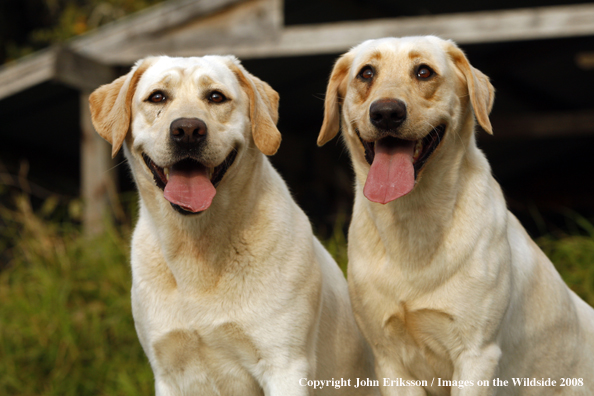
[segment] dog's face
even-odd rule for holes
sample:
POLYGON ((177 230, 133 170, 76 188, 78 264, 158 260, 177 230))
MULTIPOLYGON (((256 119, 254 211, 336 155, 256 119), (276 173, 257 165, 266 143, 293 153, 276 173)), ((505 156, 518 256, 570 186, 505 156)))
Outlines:
POLYGON ((469 103, 473 107, 478 122, 486 131, 491 132, 491 127, 488 117, 493 101, 493 89, 485 75, 470 66, 461 50, 452 43, 432 36, 425 37, 391 38, 366 41, 342 56, 336 63, 329 82, 325 104, 325 118, 317 144, 322 145, 335 136, 339 130, 340 111, 344 122, 343 131, 355 164, 367 163, 364 193, 369 200, 384 204, 409 193, 414 187, 426 166, 438 152, 459 134, 469 103))
POLYGON ((108 85, 102 86, 92 94, 90 100, 93 122, 99 134, 113 145, 113 155, 127 142, 128 156, 138 184, 146 185, 158 190, 174 209, 183 214, 200 213, 209 208, 215 195, 217 186, 240 165, 242 157, 252 148, 258 148, 268 156, 275 153, 280 143, 280 134, 275 126, 278 116, 278 94, 265 83, 250 74, 232 57, 207 56, 200 58, 172 58, 166 57, 148 58, 138 62, 131 72, 108 85))

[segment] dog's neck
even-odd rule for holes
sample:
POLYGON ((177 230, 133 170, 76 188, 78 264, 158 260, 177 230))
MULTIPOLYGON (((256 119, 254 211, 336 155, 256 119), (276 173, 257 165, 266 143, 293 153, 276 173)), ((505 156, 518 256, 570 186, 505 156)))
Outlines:
POLYGON ((275 184, 271 179, 278 176, 267 159, 257 150, 247 150, 246 156, 250 158, 243 158, 241 165, 228 179, 224 179, 217 188, 217 194, 210 208, 201 214, 184 216, 173 210, 168 203, 153 198, 143 199, 143 216, 147 216, 155 224, 151 228, 156 232, 164 258, 177 282, 178 289, 196 290, 212 288, 224 273, 230 270, 229 266, 241 267, 246 265, 253 252, 248 251, 247 246, 254 246, 253 240, 269 237, 263 225, 273 224, 275 220, 270 215, 271 209, 262 207, 272 199, 266 197, 284 193, 274 188, 275 184))
POLYGON ((386 254, 404 267, 415 270, 431 264, 437 252, 446 244, 456 243, 455 232, 461 233, 458 237, 462 239, 481 229, 480 219, 464 219, 464 206, 484 204, 480 201, 494 189, 499 189, 491 175, 489 165, 483 153, 477 148, 474 136, 474 122, 471 112, 458 131, 450 131, 448 146, 441 149, 427 165, 420 180, 411 193, 385 205, 371 202, 363 196, 363 183, 359 176, 357 183, 355 209, 377 230, 378 242, 386 250, 386 254))

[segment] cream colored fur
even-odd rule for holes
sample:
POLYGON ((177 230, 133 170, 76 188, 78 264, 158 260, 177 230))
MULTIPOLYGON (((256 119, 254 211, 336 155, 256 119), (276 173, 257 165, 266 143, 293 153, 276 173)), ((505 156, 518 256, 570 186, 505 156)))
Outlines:
POLYGON ((477 148, 474 135, 475 118, 484 130, 492 132, 488 117, 495 95, 488 78, 470 65, 461 50, 452 42, 429 36, 365 41, 337 60, 329 83, 325 105, 325 118, 318 142, 322 145, 337 134, 341 120, 343 137, 350 152, 356 177, 356 192, 352 222, 349 231, 349 289, 357 322, 375 353, 377 378, 428 380, 428 387, 381 387, 382 395, 594 395, 594 310, 568 289, 550 261, 530 238, 516 218, 507 210, 503 195, 483 153, 477 148), (369 107, 374 100, 387 97, 403 100, 408 108, 407 118, 400 128, 400 137, 417 140, 442 123, 448 126, 443 140, 422 171, 412 192, 385 205, 369 201, 362 192, 370 167, 364 158, 364 148, 355 133, 356 128, 364 140, 373 141, 379 137, 369 119, 369 107), (557 387, 513 387, 512 378, 556 379, 557 387), (375 67, 374 82, 366 87, 356 76, 366 64, 375 67), (415 68, 423 63, 436 71, 435 77, 424 82, 415 77, 415 68), (438 380, 473 381, 473 386, 438 387, 438 380), (582 378, 584 386, 561 387, 561 378, 582 378), (495 377, 508 382, 508 386, 492 387, 495 377), (488 380, 491 386, 477 386, 479 380, 488 380))
MULTIPOLYGON (((232 57, 175 58, 159 57, 140 60, 129 74, 95 91, 90 99, 94 125, 102 136, 113 144, 115 155, 122 144, 140 194, 140 215, 133 235, 131 261, 133 275, 132 304, 137 334, 153 368, 157 396, 186 395, 312 395, 314 388, 300 385, 301 378, 324 380, 373 377, 371 354, 355 323, 351 310, 346 282, 336 263, 313 235, 307 218, 293 200, 285 184, 263 153, 274 154, 280 143, 280 134, 275 126, 278 116, 278 94, 265 83, 250 74, 232 57), (171 121, 182 117, 201 118, 208 126, 208 141, 199 161, 211 167, 220 164, 232 150, 237 150, 237 157, 217 188, 217 193, 209 209, 198 215, 185 216, 172 209, 142 158, 144 152, 159 166, 166 167, 172 162, 168 141, 171 121), (147 98, 157 89, 165 92, 167 100, 163 105, 148 102, 147 98), (213 104, 206 99, 213 90, 221 91, 229 100, 221 104, 213 104)), ((375 395, 378 389, 325 387, 315 395, 375 395)))

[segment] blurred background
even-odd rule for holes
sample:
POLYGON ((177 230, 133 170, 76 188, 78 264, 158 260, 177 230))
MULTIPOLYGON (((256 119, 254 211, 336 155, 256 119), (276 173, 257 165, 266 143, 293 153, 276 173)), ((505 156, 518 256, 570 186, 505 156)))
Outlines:
POLYGON ((478 132, 478 145, 485 151, 512 211, 551 258, 570 286, 590 303, 594 305, 594 154, 594 3, 526 0, 405 2, 381 0, 22 0, 0 2, 0 119, 0 395, 131 395, 152 393, 152 374, 135 335, 129 304, 128 240, 135 220, 137 196, 123 156, 110 160, 110 148, 90 126, 87 99, 93 89, 127 72, 136 59, 150 55, 192 56, 210 54, 236 54, 248 70, 269 83, 281 95, 279 128, 284 136, 281 149, 270 159, 286 180, 295 198, 309 216, 315 231, 345 269, 346 235, 352 202, 352 175, 348 155, 339 138, 318 149, 315 141, 323 116, 323 100, 329 73, 338 56, 365 39, 432 33, 458 42, 474 66, 489 76, 497 92, 492 118, 494 136, 478 132))

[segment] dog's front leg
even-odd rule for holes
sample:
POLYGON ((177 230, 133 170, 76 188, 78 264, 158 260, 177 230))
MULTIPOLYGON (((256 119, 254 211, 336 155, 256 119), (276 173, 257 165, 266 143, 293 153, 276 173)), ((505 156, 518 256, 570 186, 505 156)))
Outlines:
POLYGON ((495 394, 497 388, 493 385, 493 381, 496 374, 501 354, 501 350, 497 344, 491 344, 478 350, 465 351, 461 353, 456 363, 453 378, 458 384, 463 384, 462 388, 452 386, 451 396, 490 396, 495 394))
POLYGON ((305 358, 290 361, 282 365, 277 365, 264 375, 263 387, 267 396, 309 396, 313 395, 313 388, 307 385, 308 380, 312 379, 314 369, 307 359, 305 358))

